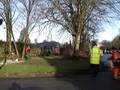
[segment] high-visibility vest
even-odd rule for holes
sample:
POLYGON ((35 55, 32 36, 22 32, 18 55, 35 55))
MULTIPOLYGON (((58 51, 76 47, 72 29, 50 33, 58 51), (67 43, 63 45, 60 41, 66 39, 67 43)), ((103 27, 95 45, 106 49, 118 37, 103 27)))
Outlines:
POLYGON ((90 64, 100 64, 101 52, 101 50, 97 47, 93 47, 90 52, 91 56, 90 57, 90 64))

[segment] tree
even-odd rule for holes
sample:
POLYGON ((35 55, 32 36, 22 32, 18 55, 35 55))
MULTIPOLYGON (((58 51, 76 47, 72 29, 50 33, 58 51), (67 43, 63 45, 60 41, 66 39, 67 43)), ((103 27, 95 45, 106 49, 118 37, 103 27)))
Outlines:
POLYGON ((117 35, 112 41, 112 46, 117 47, 115 48, 120 48, 120 35, 117 35))
POLYGON ((46 0, 46 3, 42 3, 44 4, 44 7, 40 7, 42 8, 40 9, 44 11, 42 12, 46 18, 47 19, 46 22, 51 22, 55 24, 59 25, 65 30, 66 30, 72 35, 74 44, 74 55, 78 56, 79 54, 80 44, 82 36, 84 39, 84 37, 83 33, 86 32, 88 36, 89 34, 91 37, 92 33, 94 37, 95 33, 99 31, 100 29, 99 30, 100 23, 103 18, 103 17, 106 13, 107 8, 106 5, 108 4, 107 0, 46 0))
POLYGON ((112 48, 112 43, 110 41, 104 40, 100 43, 102 44, 104 48, 108 49, 112 48))
POLYGON ((19 42, 24 43, 25 42, 25 38, 27 38, 27 42, 29 45, 30 41, 29 37, 25 37, 27 36, 25 35, 29 36, 26 34, 28 33, 24 27, 22 31, 21 29, 19 40, 18 39, 19 42))
POLYGON ((19 57, 19 55, 16 43, 15 44, 15 40, 12 28, 13 22, 13 17, 15 17, 11 14, 13 13, 12 9, 12 5, 14 0, 2 0, 0 1, 2 6, 0 10, 1 10, 1 15, 0 13, 1 16, 4 20, 6 25, 6 29, 7 37, 6 36, 9 48, 8 52, 11 53, 12 52, 11 47, 11 36, 13 39, 14 45, 18 59, 19 57))
POLYGON ((24 38, 23 43, 24 43, 22 55, 22 60, 24 58, 25 52, 25 48, 27 44, 28 46, 29 42, 28 43, 29 39, 29 35, 32 30, 37 26, 39 21, 40 21, 41 15, 41 13, 38 13, 39 9, 39 2, 37 2, 41 0, 18 0, 21 4, 21 8, 18 8, 18 11, 23 14, 20 16, 25 19, 23 21, 24 29, 25 33, 23 33, 24 35, 23 34, 24 38))

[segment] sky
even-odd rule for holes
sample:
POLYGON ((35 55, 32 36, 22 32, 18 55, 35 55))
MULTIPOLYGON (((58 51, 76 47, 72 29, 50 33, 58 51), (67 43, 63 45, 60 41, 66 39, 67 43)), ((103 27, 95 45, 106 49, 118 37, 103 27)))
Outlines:
MULTIPOLYGON (((52 30, 50 31, 52 32, 49 32, 49 28, 41 32, 37 32, 35 31, 31 32, 29 37, 32 43, 35 43, 35 39, 37 39, 37 42, 40 43, 44 41, 44 40, 51 41, 56 41, 62 43, 62 44, 70 41, 71 39, 72 41, 71 35, 67 32, 62 32, 62 34, 59 33, 61 32, 58 32, 57 28, 52 30)), ((6 32, 5 23, 3 23, 0 27, 0 40, 6 41, 6 32)), ((18 31, 14 28, 13 27, 14 32, 14 36, 16 41, 18 40, 20 35, 20 31, 18 29, 18 31)))
MULTIPOLYGON (((46 30, 40 33, 38 32, 32 32, 29 37, 32 43, 36 42, 35 41, 36 38, 37 40, 37 42, 43 42, 45 40, 52 41, 56 41, 61 43, 65 43, 71 41, 69 40, 73 40, 72 39, 71 35, 67 32, 64 32, 64 34, 62 33, 63 34, 58 33, 58 32, 57 28, 53 29, 50 34, 49 29, 48 27, 46 30)), ((110 41, 116 36, 119 34, 120 34, 120 21, 116 20, 114 20, 110 23, 112 24, 105 23, 102 25, 103 29, 102 32, 99 33, 97 38, 99 41, 100 43, 102 40, 106 40, 110 41)), ((5 42, 6 38, 6 34, 5 23, 3 23, 0 27, 0 40, 4 40, 5 42)), ((19 28, 15 28, 13 27, 15 39, 17 41, 20 35, 20 32, 21 28, 24 28, 22 27, 18 27, 19 25, 17 27, 19 28)), ((19 23, 19 20, 18 21, 19 23)))
POLYGON ((55 29, 54 27, 53 31, 52 29, 50 33, 49 30, 49 29, 45 31, 43 31, 40 33, 32 33, 30 34, 31 42, 35 42, 35 40, 36 38, 38 42, 43 42, 44 40, 51 41, 56 41, 62 43, 62 44, 70 41, 71 39, 72 41, 72 39, 71 35, 67 32, 59 32, 56 27, 55 29))
MULTIPOLYGON (((48 31, 44 31, 40 33, 39 32, 35 32, 33 31, 30 35, 31 42, 34 43, 36 38, 37 40, 37 42, 43 42, 45 40, 52 41, 56 41, 61 43, 65 43, 70 41, 71 39, 72 41, 71 35, 69 33, 65 32, 62 33, 64 34, 60 34, 57 30, 58 29, 53 29, 50 34, 49 29, 48 31)), ((103 31, 98 34, 98 38, 97 36, 99 42, 103 41, 101 40, 106 40, 111 41, 114 37, 120 33, 119 28, 120 30, 120 21, 114 21, 110 24, 106 23, 103 25, 103 31)), ((0 27, 0 40, 4 40, 5 42, 6 38, 6 33, 5 24, 3 23, 0 27)), ((20 32, 15 30, 14 33, 16 42, 18 40, 20 33, 20 32)))
POLYGON ((98 39, 100 43, 102 40, 106 40, 110 41, 114 39, 116 35, 117 36, 119 33, 120 35, 120 30, 119 32, 120 28, 120 21, 116 20, 117 21, 112 21, 112 23, 111 24, 107 23, 103 25, 104 30, 98 34, 98 39))
MULTIPOLYGON (((38 32, 32 32, 29 37, 32 43, 36 42, 35 41, 36 38, 37 40, 37 42, 43 42, 45 40, 52 41, 56 41, 61 43, 65 43, 71 41, 69 40, 73 40, 72 39, 71 35, 67 32, 63 32, 62 34, 59 33, 57 29, 59 28, 57 28, 53 29, 50 34, 49 29, 48 27, 46 30, 40 33, 38 32)), ((116 36, 119 34, 120 34, 120 30, 119 32, 120 26, 120 21, 116 20, 111 21, 111 24, 105 23, 102 25, 103 29, 102 32, 99 33, 97 38, 99 41, 100 43, 102 40, 106 40, 110 41, 116 36)), ((3 23, 0 27, 0 40, 4 40, 5 42, 6 38, 6 34, 5 23, 3 23)), ((20 35, 20 31, 22 27, 23 28, 25 26, 17 25, 17 28, 13 27, 13 29, 16 42, 17 41, 20 35)), ((19 9, 21 5, 18 3, 19 9)), ((17 22, 21 23, 19 19, 17 22)), ((20 15, 19 14, 18 11, 16 14, 20 15)), ((24 21, 23 18, 22 21, 24 21)), ((110 15, 112 15, 111 13, 110 15)), ((14 11, 14 8, 13 9, 14 11)))

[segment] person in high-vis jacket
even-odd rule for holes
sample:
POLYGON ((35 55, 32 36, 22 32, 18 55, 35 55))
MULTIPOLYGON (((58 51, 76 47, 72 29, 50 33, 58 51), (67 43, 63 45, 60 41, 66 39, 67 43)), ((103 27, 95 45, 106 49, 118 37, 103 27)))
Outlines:
POLYGON ((90 63, 92 75, 94 77, 96 77, 99 71, 100 64, 101 60, 100 62, 101 58, 101 54, 102 52, 100 48, 98 47, 96 42, 93 42, 92 45, 92 47, 90 51, 90 63))

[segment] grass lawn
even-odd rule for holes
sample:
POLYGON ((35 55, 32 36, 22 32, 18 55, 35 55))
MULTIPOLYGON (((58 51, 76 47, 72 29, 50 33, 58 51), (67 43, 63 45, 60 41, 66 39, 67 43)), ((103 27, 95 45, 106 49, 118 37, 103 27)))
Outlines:
POLYGON ((70 72, 74 72, 86 69, 90 68, 89 67, 89 62, 88 64, 87 60, 73 60, 65 58, 63 58, 59 56, 50 56, 48 57, 33 57, 29 60, 25 61, 24 63, 14 64, 6 65, 1 69, 0 70, 0 75, 4 75, 4 74, 8 75, 15 74, 13 75, 22 74, 26 74, 41 73, 58 73, 62 72, 63 73, 70 72))

